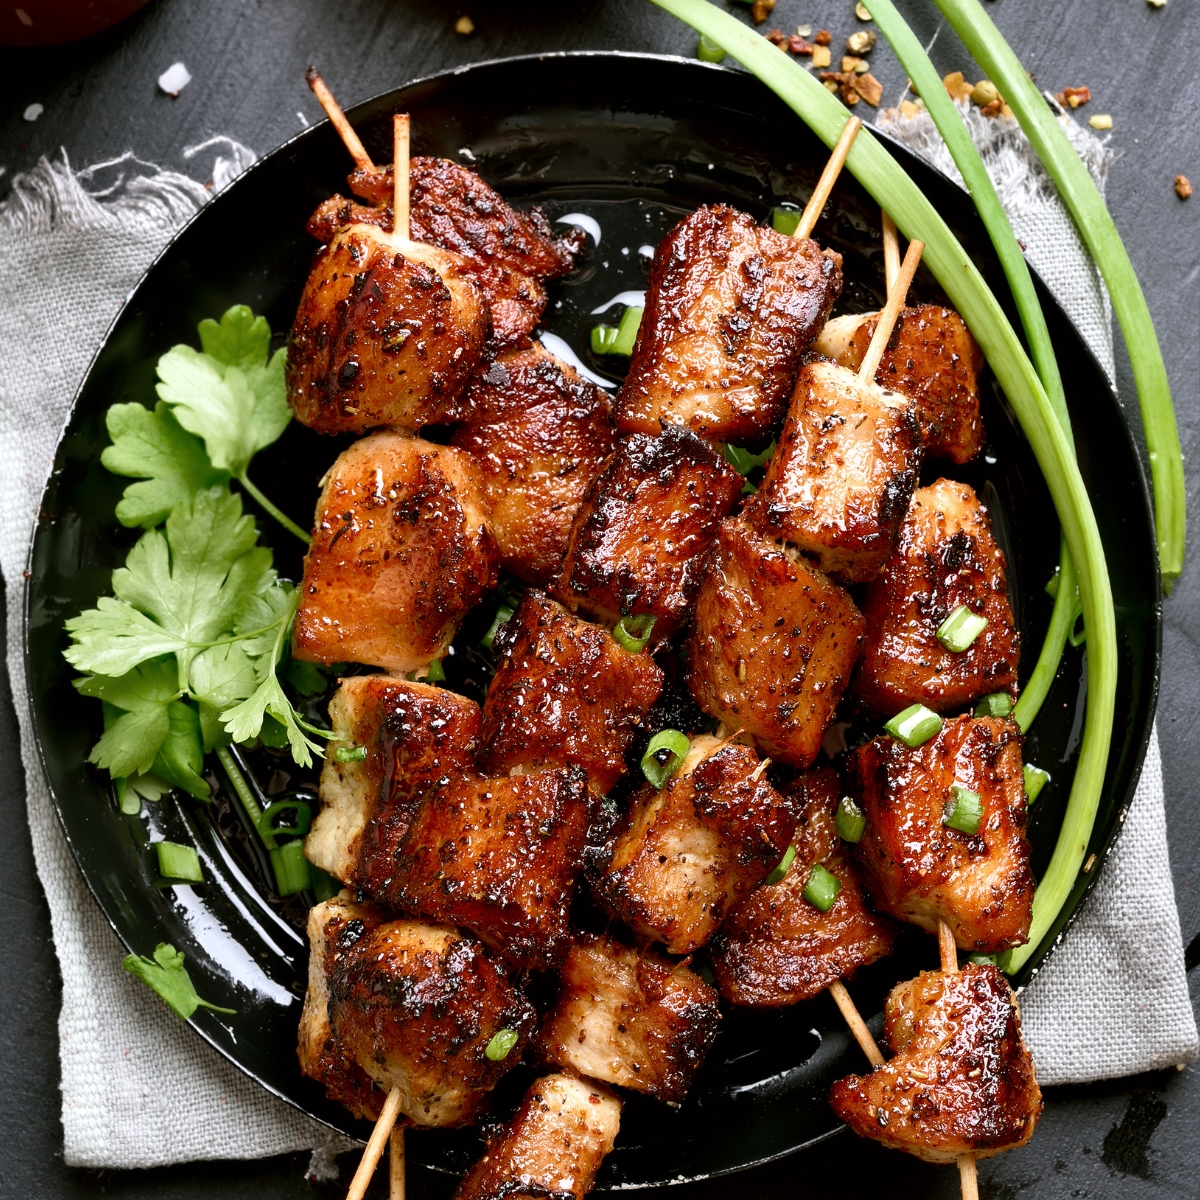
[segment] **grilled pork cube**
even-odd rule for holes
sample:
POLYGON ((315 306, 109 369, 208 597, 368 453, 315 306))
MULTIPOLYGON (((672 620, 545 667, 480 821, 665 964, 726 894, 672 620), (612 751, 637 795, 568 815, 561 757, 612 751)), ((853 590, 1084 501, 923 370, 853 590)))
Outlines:
POLYGON ((732 728, 743 728, 764 753, 795 767, 807 767, 819 751, 824 733, 848 683, 865 625, 850 596, 802 558, 794 549, 764 537, 737 517, 721 522, 711 560, 698 594, 688 644, 688 685, 700 708, 732 728))
POLYGON ((646 1093, 673 1105, 682 1102, 715 1036, 720 1016, 716 991, 683 963, 676 963, 649 950, 640 952, 611 938, 585 935, 575 941, 560 972, 561 990, 554 1006, 546 1016, 538 1039, 542 1055, 548 1062, 600 1081, 646 1093))
POLYGON ((300 660, 330 663, 355 661, 403 674, 426 666, 445 651, 462 618, 497 581, 499 554, 487 520, 478 473, 471 459, 459 451, 389 432, 378 432, 355 443, 341 454, 328 473, 317 506, 311 545, 305 558, 300 600, 293 632, 293 655, 300 660))
POLYGON ((635 797, 614 835, 611 856, 593 882, 598 897, 608 910, 640 934, 663 942, 670 954, 687 955, 706 943, 729 911, 772 870, 785 853, 796 824, 790 803, 771 786, 756 753, 748 747, 703 734, 692 739, 691 749, 681 768, 660 792, 647 784, 635 797))
POLYGON ((402 238, 368 223, 343 227, 316 255, 289 337, 286 377, 289 403, 299 421, 321 433, 361 432, 384 425, 416 432, 425 424, 457 419, 462 393, 481 356, 489 325, 487 301, 470 274, 466 260, 447 250, 402 238))
POLYGON ((823 253, 814 241, 787 237, 726 205, 702 206, 674 228, 657 250, 647 292, 645 309, 628 374, 617 400, 617 426, 622 432, 656 434, 663 423, 682 425, 713 441, 740 441, 765 435, 781 418, 804 349, 822 327, 841 288, 840 257, 823 253))
POLYGON ((861 380, 852 372, 829 362, 812 362, 802 367, 777 449, 767 464, 762 485, 746 506, 747 519, 764 534, 790 541, 833 578, 843 582, 862 582, 875 578, 890 555, 916 483, 921 459, 920 437, 911 400, 861 380))
POLYGON ((596 813, 583 770, 571 768, 496 778, 460 778, 425 795, 397 851, 395 881, 386 898, 398 908, 464 926, 515 965, 546 970, 560 962, 569 942, 568 914, 590 827, 596 813))
POLYGON ((741 492, 743 479, 716 450, 685 429, 668 424, 657 438, 637 433, 619 446, 593 483, 576 516, 561 574, 552 591, 568 606, 612 623, 627 615, 653 615, 656 619, 652 638, 659 645, 685 624, 697 591, 719 520, 731 511, 741 492))
POLYGON ((866 832, 855 851, 870 898, 882 911, 936 934, 939 920, 948 922, 961 949, 988 954, 1023 944, 1028 937, 1034 886, 1026 837, 1027 812, 1019 727, 1009 718, 976 718, 965 715, 944 723, 940 733, 914 750, 885 734, 852 752, 847 766, 848 781, 867 818, 866 832), (943 818, 955 799, 954 787, 979 794, 981 813, 978 832, 972 835, 944 825, 943 818))
POLYGON ((885 1008, 885 1035, 896 1056, 866 1076, 851 1076, 834 1083, 830 1102, 838 1115, 858 1134, 930 1162, 949 1163, 965 1152, 984 1158, 1025 1144, 1032 1135, 1043 1106, 1031 1056, 1023 1041, 1018 1005, 1005 979, 994 965, 969 965, 959 973, 922 972, 916 979, 896 985, 885 1008))
MULTIPOLYGON (((913 398, 925 455, 962 464, 976 457, 984 445, 978 379, 984 364, 983 353, 956 312, 934 304, 904 308, 882 357, 875 381, 883 387, 913 398)), ((813 349, 855 372, 861 365, 877 324, 878 312, 833 318, 813 344, 813 349)))
POLYGON ((721 994, 733 1004, 755 1007, 780 1007, 811 998, 834 982, 891 953, 896 931, 890 920, 875 915, 867 906, 854 865, 842 847, 835 820, 840 794, 837 775, 833 768, 821 768, 798 778, 791 791, 800 811, 793 843, 797 853, 785 877, 776 884, 763 884, 748 895, 726 919, 713 940, 709 954, 721 994), (824 913, 802 896, 809 876, 817 863, 837 879, 840 889, 831 909, 824 913))
POLYGON ((602 1086, 559 1073, 538 1079, 530 1088, 516 1114, 488 1143, 486 1154, 466 1174, 455 1193, 454 1200, 582 1200, 591 1189, 604 1157, 611 1151, 619 1129, 622 1102, 602 1086))
POLYGON ((498 632, 493 647, 498 663, 484 704, 481 765, 492 774, 576 765, 586 770, 591 787, 598 794, 606 794, 625 772, 625 754, 637 729, 662 691, 664 676, 649 654, 628 652, 603 628, 578 618, 541 592, 527 591, 513 616, 498 632))
POLYGON ((864 609, 867 635, 852 690, 870 708, 890 716, 917 701, 938 712, 960 708, 986 694, 1003 691, 1016 695, 1019 642, 1008 600, 1005 557, 992 535, 985 510, 969 485, 942 479, 915 492, 896 547, 881 576, 867 587, 864 609), (987 625, 965 652, 950 652, 936 638, 941 622, 962 605, 987 619, 987 625))
POLYGON ((491 522, 506 570, 531 583, 545 587, 559 569, 579 504, 615 444, 607 395, 536 343, 528 349, 511 353, 495 361, 470 387, 465 403, 469 416, 467 425, 455 435, 452 444, 471 455, 480 470, 490 508, 491 522))
POLYGON ((362 747, 364 758, 341 762, 332 751, 326 755, 320 782, 321 809, 304 844, 309 861, 370 896, 384 896, 394 870, 394 853, 425 790, 449 775, 473 772, 480 731, 481 711, 473 701, 449 691, 382 675, 364 675, 343 679, 329 706, 335 748, 362 747))

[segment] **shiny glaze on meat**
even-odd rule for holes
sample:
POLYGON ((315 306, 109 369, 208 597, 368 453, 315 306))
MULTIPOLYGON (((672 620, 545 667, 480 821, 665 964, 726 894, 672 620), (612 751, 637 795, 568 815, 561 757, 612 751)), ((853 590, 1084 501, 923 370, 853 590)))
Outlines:
POLYGON ((781 418, 804 349, 823 325, 841 289, 840 258, 823 253, 814 241, 787 237, 726 205, 703 206, 674 228, 657 248, 647 290, 645 310, 625 383, 617 396, 617 425, 622 432, 656 433, 662 423, 684 425, 713 441, 740 441, 765 435, 781 418))
POLYGON ((744 481, 718 452, 684 428, 667 425, 657 438, 637 433, 621 443, 591 486, 575 519, 561 575, 551 591, 568 606, 614 624, 621 615, 654 615, 653 644, 664 642, 685 623, 699 587, 718 522, 735 506, 744 481))
POLYGON ((647 784, 638 792, 614 834, 608 861, 596 869, 593 885, 598 899, 610 912, 646 938, 661 940, 671 954, 687 955, 706 943, 729 911, 774 868, 786 851, 796 824, 791 804, 769 784, 757 754, 749 747, 702 735, 693 738, 691 750, 681 769, 660 792, 647 784))
MULTIPOLYGON (((984 446, 978 380, 984 364, 982 352, 956 311, 936 305, 922 305, 903 309, 874 379, 881 386, 913 398, 926 456, 962 464, 973 460, 984 446)), ((815 351, 856 372, 862 362, 877 324, 877 312, 833 318, 812 345, 815 351)))
POLYGON ((498 663, 484 704, 481 761, 484 770, 494 774, 559 766, 579 766, 587 772, 590 786, 598 794, 606 794, 625 772, 625 754, 638 728, 663 689, 663 673, 648 653, 631 653, 620 646, 604 628, 572 615, 543 593, 532 590, 525 595, 512 618, 500 629, 492 646, 498 663))
POLYGON ((710 946, 710 960, 722 995, 733 1004, 754 1007, 781 1007, 814 997, 836 979, 847 979, 858 969, 890 954, 897 931, 890 920, 876 915, 867 905, 855 868, 838 835, 834 818, 840 796, 837 773, 826 766, 799 777, 789 790, 799 810, 793 843, 797 853, 786 876, 776 884, 763 884, 748 895, 725 920, 710 946), (813 865, 820 864, 837 879, 841 887, 831 909, 824 913, 802 896, 813 865))
POLYGON ((489 959, 478 942, 449 926, 394 919, 365 930, 350 922, 336 935, 340 951, 328 974, 329 1016, 333 1041, 371 1077, 385 1095, 393 1086, 402 1089, 401 1111, 410 1124, 429 1126, 470 1125, 487 1103, 493 1086, 520 1058, 537 1022, 537 1013, 527 999, 489 959), (503 1028, 518 1033, 518 1042, 504 1059, 493 1062, 485 1053, 489 1042, 503 1028))
POLYGON ((698 595, 687 647, 689 688, 701 708, 730 727, 744 729, 765 754, 793 766, 808 767, 820 749, 824 732, 848 684, 865 625, 849 594, 789 548, 759 534, 739 518, 729 518, 721 523, 712 556, 698 595))
POLYGON ((995 965, 968 965, 959 973, 925 972, 893 989, 885 1007, 885 1034, 896 1056, 866 1076, 851 1076, 835 1083, 830 1096, 833 1109, 857 1134, 931 1162, 947 1164, 966 1152, 985 1158, 1026 1143, 1032 1135, 1043 1106, 1031 1058, 1022 1038, 1019 1010, 1008 984, 995 965))
POLYGON ((675 1105, 683 1100, 715 1036, 720 1017, 717 992, 685 964, 675 962, 648 950, 639 951, 608 936, 580 935, 573 944, 560 972, 561 987, 557 1000, 544 1019, 537 1045, 546 1061, 600 1081, 651 1095, 675 1105))
POLYGON ((387 899, 398 908, 462 925, 515 965, 546 970, 556 965, 568 950, 568 914, 589 831, 597 812, 581 769, 573 768, 494 778, 458 778, 425 794, 398 849, 394 884, 387 899))
POLYGON ((397 237, 368 223, 343 227, 317 254, 303 291, 289 338, 286 373, 289 404, 300 422, 322 433, 362 432, 382 425, 417 431, 424 425, 458 419, 461 395, 480 358, 489 327, 488 303, 468 271, 466 261, 445 250, 397 237))
POLYGON ((611 1151, 619 1129, 622 1102, 604 1087, 562 1073, 542 1077, 531 1086, 514 1117, 488 1139, 486 1154, 466 1173, 454 1195, 454 1200, 583 1200, 590 1190, 605 1156, 611 1151))
POLYGON ((768 462, 761 487, 744 508, 748 520, 763 533, 793 543, 831 577, 842 582, 862 582, 875 578, 891 553, 916 482, 921 459, 919 432, 910 400, 859 380, 855 374, 830 362, 812 362, 802 367, 776 452, 768 462))
POLYGON ((441 688, 380 675, 362 675, 342 679, 328 707, 333 736, 322 770, 320 785, 321 808, 304 843, 307 859, 346 884, 362 889, 369 895, 384 895, 387 883, 374 878, 382 871, 389 880, 394 870, 393 854, 425 789, 441 776, 473 771, 480 730, 481 711, 472 700, 441 688), (359 760, 339 762, 334 749, 362 747, 367 755, 359 760))
POLYGON ((938 712, 960 708, 991 692, 1016 694, 1019 644, 1008 600, 1005 557, 992 535, 986 511, 969 485, 943 479, 914 493, 896 548, 879 578, 868 585, 863 609, 868 633, 852 687, 854 694, 874 710, 890 716, 917 701, 938 712), (988 625, 965 652, 950 652, 935 637, 941 623, 962 604, 988 619, 988 625))
POLYGON ((941 733, 914 750, 885 734, 854 751, 847 764, 847 782, 867 816, 866 832, 855 850, 871 900, 881 910, 936 934, 940 918, 950 925, 960 949, 987 954, 1023 944, 1028 936, 1034 885, 1026 836, 1027 813, 1019 727, 1009 718, 976 718, 966 715, 944 722, 941 733), (955 784, 981 795, 982 817, 978 833, 972 836, 944 826, 943 813, 955 784))
POLYGON ((477 468, 463 452, 390 432, 378 432, 357 442, 340 455, 327 474, 317 506, 311 545, 305 559, 299 606, 293 632, 293 655, 301 660, 331 663, 355 661, 402 673, 422 668, 445 651, 462 618, 497 581, 499 554, 488 523, 477 468))
POLYGON ((465 400, 468 423, 456 433, 451 444, 470 454, 479 467, 490 508, 491 522, 506 570, 535 585, 546 586, 559 570, 579 504, 615 445, 608 398, 602 390, 536 344, 498 359, 473 380, 465 400))

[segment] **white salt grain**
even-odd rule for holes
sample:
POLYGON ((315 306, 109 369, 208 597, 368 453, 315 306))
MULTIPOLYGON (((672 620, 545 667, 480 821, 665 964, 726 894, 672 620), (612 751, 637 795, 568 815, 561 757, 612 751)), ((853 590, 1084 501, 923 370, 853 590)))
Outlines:
POLYGON ((168 68, 158 79, 158 86, 165 93, 175 98, 192 79, 190 73, 182 62, 177 62, 168 68))

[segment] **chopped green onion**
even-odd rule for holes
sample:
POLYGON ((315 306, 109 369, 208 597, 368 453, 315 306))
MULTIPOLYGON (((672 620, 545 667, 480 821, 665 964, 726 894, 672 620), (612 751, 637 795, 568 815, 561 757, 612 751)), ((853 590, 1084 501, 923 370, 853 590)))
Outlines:
POLYGON ((1031 764, 1024 764, 1023 771, 1024 787, 1028 804, 1032 805, 1046 784, 1050 781, 1051 777, 1049 773, 1031 764))
POLYGON ((625 309, 618 324, 615 338, 610 353, 630 357, 633 351, 644 310, 641 306, 630 306, 625 309))
POLYGON ((851 796, 843 796, 839 802, 836 814, 836 826, 839 836, 844 840, 851 843, 859 843, 865 832, 867 821, 865 813, 851 796))
POLYGON ((1009 693, 999 692, 984 696, 977 705, 974 711, 976 717, 1006 717, 1012 712, 1012 701, 1009 693))
POLYGON ((666 729, 655 735, 650 741, 646 751, 641 760, 641 767, 644 775, 654 788, 661 789, 680 768, 690 749, 690 740, 681 732, 674 729, 666 729), (659 758, 665 750, 666 758, 659 758))
POLYGON ((966 652, 988 624, 987 618, 975 613, 967 605, 960 605, 941 623, 936 632, 937 640, 948 650, 955 653, 966 652))
POLYGON ((155 844, 160 875, 165 879, 199 883, 204 882, 204 876, 198 854, 194 848, 167 841, 161 841, 155 844))
POLYGON ((519 1033, 512 1029, 505 1028, 497 1032, 490 1040, 485 1050, 485 1054, 488 1059, 496 1062, 504 1060, 519 1041, 519 1033))
POLYGON ((622 617, 613 628, 613 637, 624 649, 633 653, 638 653, 646 646, 657 620, 655 616, 648 614, 642 614, 635 616, 622 617))
POLYGON ((296 837, 304 837, 308 832, 312 823, 312 811, 309 804, 301 800, 291 800, 283 799, 272 803, 262 812, 256 822, 257 830, 265 840, 279 834, 296 837), (273 823, 276 817, 285 812, 295 812, 295 825, 275 826, 273 823))
POLYGON ((764 881, 766 885, 774 885, 782 881, 786 876, 792 865, 796 856, 796 849, 794 845, 789 845, 782 858, 775 868, 769 873, 764 881))
POLYGON ((696 55, 700 61, 711 63, 720 63, 727 57, 726 52, 720 45, 701 33, 698 40, 696 55))
POLYGON ((426 676, 426 681, 431 683, 436 682, 444 682, 446 677, 443 660, 439 658, 430 662, 426 676))
POLYGON ((343 746, 336 747, 334 753, 335 760, 340 763, 345 763, 363 761, 367 756, 366 747, 361 745, 347 747, 343 746))
POLYGON ((617 335, 617 327, 605 324, 600 324, 593 327, 590 332, 590 345, 592 352, 598 355, 605 355, 613 353, 617 335))
POLYGON ((917 702, 893 717, 883 726, 886 732, 909 747, 915 749, 940 732, 942 725, 940 716, 917 702))
POLYGON ((978 833, 982 817, 981 795, 957 784, 952 786, 950 799, 946 802, 943 812, 943 824, 947 827, 972 836, 978 833))
POLYGON ((837 878, 820 864, 815 864, 812 868, 802 894, 804 898, 822 912, 828 913, 836 901, 841 885, 837 878))
POLYGON ((772 210, 771 223, 774 230, 787 236, 793 236, 799 224, 802 214, 801 210, 780 207, 776 207, 772 210))
POLYGON ((282 897, 298 893, 309 888, 311 881, 308 862, 304 856, 304 846, 302 841, 295 840, 269 850, 269 856, 275 877, 277 893, 282 897))
POLYGON ((488 630, 480 640, 480 644, 489 649, 493 646, 494 640, 501 626, 511 619, 515 612, 520 599, 510 594, 502 595, 493 620, 488 630))

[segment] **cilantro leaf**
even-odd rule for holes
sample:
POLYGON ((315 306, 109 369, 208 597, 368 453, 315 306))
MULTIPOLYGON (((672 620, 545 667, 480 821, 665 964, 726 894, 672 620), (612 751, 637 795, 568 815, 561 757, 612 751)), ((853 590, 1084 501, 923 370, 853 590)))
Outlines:
POLYGON ((115 779, 114 783, 121 812, 130 815, 138 815, 143 801, 156 802, 171 790, 172 785, 150 773, 115 779))
POLYGON ((264 364, 267 360, 271 335, 269 324, 263 316, 256 317, 248 306, 236 305, 225 311, 219 323, 209 318, 199 322, 198 331, 203 352, 224 365, 248 368, 264 364))
POLYGON ((103 450, 101 462, 111 473, 143 480, 129 485, 116 509, 116 515, 123 525, 151 528, 161 523, 175 505, 197 492, 228 481, 229 473, 214 468, 200 440, 182 428, 166 404, 160 400, 152 411, 136 403, 112 405, 105 420, 112 444, 103 450))
POLYGON ((94 675, 76 680, 75 685, 82 694, 98 698, 122 714, 110 722, 89 756, 89 761, 109 771, 115 779, 149 772, 168 734, 170 725, 168 706, 179 695, 177 670, 170 658, 148 662, 117 678, 94 675))
POLYGON ((233 1015, 237 1010, 219 1007, 203 1000, 199 997, 184 965, 184 955, 168 943, 158 943, 152 959, 144 956, 129 955, 122 962, 123 968, 151 988, 177 1016, 185 1020, 191 1017, 199 1006, 218 1012, 233 1015))

